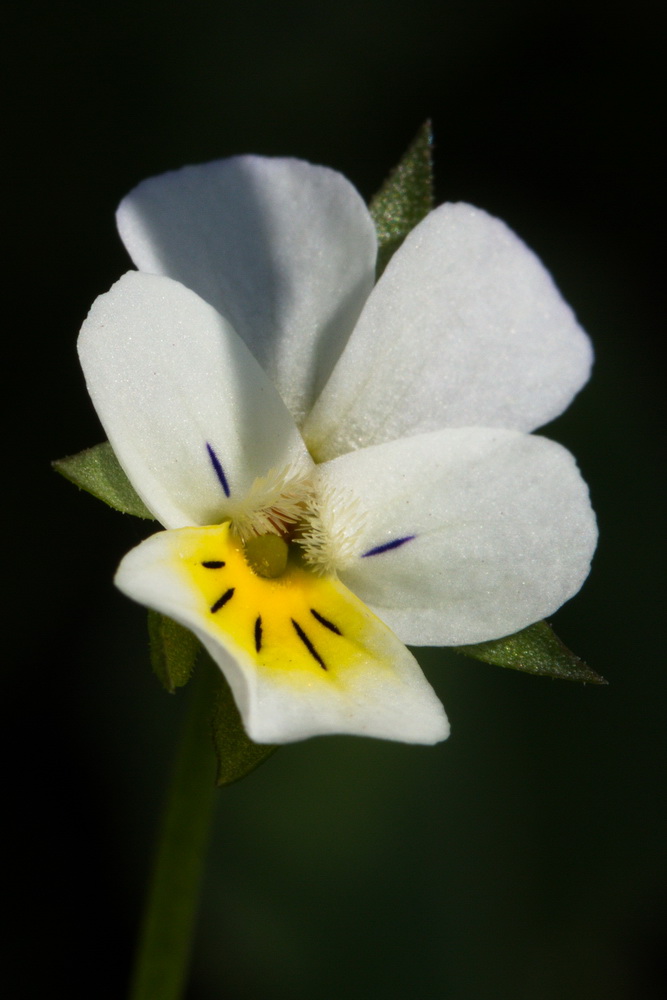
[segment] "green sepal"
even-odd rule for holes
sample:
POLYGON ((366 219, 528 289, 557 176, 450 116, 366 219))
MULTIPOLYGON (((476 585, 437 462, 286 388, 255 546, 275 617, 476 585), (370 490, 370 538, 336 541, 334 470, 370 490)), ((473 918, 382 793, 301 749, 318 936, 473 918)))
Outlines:
POLYGON ((408 234, 434 207, 434 189, 432 155, 432 130, 430 121, 426 121, 419 131, 402 159, 370 202, 369 209, 375 223, 378 239, 377 278, 381 275, 394 252, 398 249, 408 234))
POLYGON ((154 672, 169 693, 174 693, 176 688, 184 686, 190 678, 200 649, 200 643, 193 633, 171 619, 153 610, 148 610, 148 626, 151 661, 154 672))
POLYGON ((53 462, 53 468, 71 482, 100 499, 115 509, 145 519, 155 519, 138 495, 120 465, 111 446, 107 441, 76 454, 53 462))
POLYGON ((466 646, 452 647, 456 652, 488 663, 529 673, 561 679, 601 685, 607 684, 606 680, 588 667, 586 663, 569 650, 555 634, 547 621, 538 622, 511 636, 478 644, 466 646))
POLYGON ((230 689, 223 675, 219 671, 219 681, 213 714, 213 740, 217 761, 217 785, 223 786, 236 782, 250 773, 272 755, 279 748, 274 745, 255 744, 247 735, 230 689))

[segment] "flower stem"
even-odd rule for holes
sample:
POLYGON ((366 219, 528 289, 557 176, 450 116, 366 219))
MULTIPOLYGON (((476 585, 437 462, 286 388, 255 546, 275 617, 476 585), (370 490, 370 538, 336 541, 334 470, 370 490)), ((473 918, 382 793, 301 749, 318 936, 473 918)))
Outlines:
POLYGON ((186 985, 199 893, 211 823, 215 790, 215 767, 211 739, 210 721, 217 672, 206 656, 201 656, 188 687, 190 698, 175 759, 172 777, 158 835, 153 871, 147 897, 129 998, 135 1000, 180 1000, 186 985))

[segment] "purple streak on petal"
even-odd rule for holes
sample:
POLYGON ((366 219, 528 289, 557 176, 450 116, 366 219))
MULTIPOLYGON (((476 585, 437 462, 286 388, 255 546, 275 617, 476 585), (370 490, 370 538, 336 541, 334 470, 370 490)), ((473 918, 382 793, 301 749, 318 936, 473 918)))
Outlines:
POLYGON ((373 548, 362 554, 362 558, 378 555, 397 548, 412 540, 417 536, 411 535, 394 539, 388 542, 373 548))
POLYGON ((226 496, 230 497, 230 489, 222 466, 214 450, 210 444, 206 442, 206 447, 215 472, 218 478, 226 496))

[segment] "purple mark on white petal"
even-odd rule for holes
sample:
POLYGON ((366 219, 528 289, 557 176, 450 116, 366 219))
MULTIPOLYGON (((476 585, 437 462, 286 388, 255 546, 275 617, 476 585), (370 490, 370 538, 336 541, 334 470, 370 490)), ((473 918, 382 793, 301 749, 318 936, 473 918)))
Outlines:
POLYGON ((217 455, 211 445, 207 441, 206 447, 215 472, 227 498, 230 496, 230 491, 227 479, 225 475, 224 470, 217 455))
POLYGON ((413 535, 410 535, 397 538, 382 544, 371 549, 366 552, 362 553, 362 558, 379 555, 397 548, 412 540, 417 536, 413 535))

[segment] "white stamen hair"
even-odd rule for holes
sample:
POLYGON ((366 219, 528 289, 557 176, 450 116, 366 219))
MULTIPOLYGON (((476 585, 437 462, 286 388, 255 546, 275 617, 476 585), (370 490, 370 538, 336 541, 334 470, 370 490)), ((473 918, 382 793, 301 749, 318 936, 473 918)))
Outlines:
POLYGON ((306 511, 300 516, 301 528, 295 539, 303 549, 304 559, 314 570, 323 574, 332 574, 347 567, 359 555, 359 538, 365 525, 358 499, 348 491, 325 487, 320 489, 317 495, 313 495, 306 511))
POLYGON ((308 475, 296 473, 292 466, 282 470, 270 470, 266 476, 255 479, 246 497, 230 510, 232 530, 244 542, 254 536, 266 534, 286 535, 303 516, 304 509, 310 502, 312 487, 308 475))

